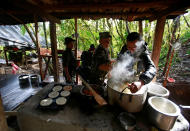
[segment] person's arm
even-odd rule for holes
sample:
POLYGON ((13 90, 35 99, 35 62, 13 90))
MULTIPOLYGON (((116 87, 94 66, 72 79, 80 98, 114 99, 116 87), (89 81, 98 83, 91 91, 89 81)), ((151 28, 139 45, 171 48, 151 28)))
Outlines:
POLYGON ((112 66, 111 67, 111 63, 105 63, 107 64, 103 64, 99 65, 99 69, 103 71, 107 71, 106 72, 110 71, 112 66))
POLYGON ((129 85, 130 89, 130 90, 132 93, 136 93, 137 91, 141 89, 141 88, 144 84, 144 81, 140 80, 137 82, 133 82, 133 83, 129 85))
POLYGON ((156 68, 148 53, 148 51, 144 52, 141 56, 141 57, 144 67, 144 71, 141 75, 140 73, 139 79, 145 83, 143 84, 147 84, 152 81, 154 77, 156 74, 156 68))
POLYGON ((141 75, 140 73, 139 81, 137 82, 133 82, 130 86, 130 88, 131 86, 130 91, 133 93, 137 92, 143 85, 147 84, 152 81, 152 80, 156 74, 156 68, 148 53, 148 51, 147 51, 143 53, 140 57, 143 63, 145 70, 141 75))

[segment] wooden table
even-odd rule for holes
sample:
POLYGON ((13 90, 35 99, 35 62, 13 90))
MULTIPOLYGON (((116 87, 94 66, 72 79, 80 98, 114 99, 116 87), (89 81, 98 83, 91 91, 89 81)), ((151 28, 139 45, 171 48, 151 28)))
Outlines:
MULTIPOLYGON (((124 130, 121 126, 117 117, 123 110, 118 107, 106 106, 102 107, 98 106, 96 102, 93 99, 85 97, 79 94, 80 88, 82 86, 77 86, 73 87, 72 95, 66 106, 62 110, 56 111, 43 111, 37 108, 39 104, 40 100, 42 100, 47 94, 51 89, 55 83, 51 83, 53 84, 50 84, 45 87, 39 92, 29 100, 21 107, 18 113, 18 118, 19 124, 21 131, 124 131, 124 130)), ((136 116, 137 120, 137 128, 140 131, 152 130, 152 125, 148 122, 145 111, 140 113, 134 114, 136 116)))

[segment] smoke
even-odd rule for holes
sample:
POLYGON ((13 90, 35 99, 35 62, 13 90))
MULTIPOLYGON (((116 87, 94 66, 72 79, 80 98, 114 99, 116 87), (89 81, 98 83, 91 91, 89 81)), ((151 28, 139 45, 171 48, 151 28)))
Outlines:
POLYGON ((144 43, 144 41, 140 41, 136 42, 136 48, 134 52, 132 53, 126 52, 121 56, 119 61, 116 62, 112 69, 110 73, 112 78, 111 78, 114 84, 116 84, 120 85, 126 82, 130 83, 133 82, 134 82, 135 78, 136 70, 133 69, 133 66, 139 61, 139 57, 140 55, 144 50, 145 49, 143 45, 144 43))

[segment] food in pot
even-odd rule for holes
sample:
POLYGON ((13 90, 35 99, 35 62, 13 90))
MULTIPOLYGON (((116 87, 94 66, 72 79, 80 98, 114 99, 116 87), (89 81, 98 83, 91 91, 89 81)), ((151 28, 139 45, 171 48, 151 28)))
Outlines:
POLYGON ((64 97, 58 97, 56 100, 56 104, 59 105, 65 105, 67 101, 68 100, 64 97))
POLYGON ((50 98, 45 99, 41 100, 40 105, 43 106, 48 106, 52 104, 53 100, 50 98))
POLYGON ((121 86, 114 86, 113 89, 119 92, 120 92, 124 91, 122 92, 126 94, 131 94, 131 92, 129 88, 128 89, 127 85, 123 85, 121 86))
POLYGON ((83 89, 82 92, 84 94, 88 96, 92 96, 92 92, 91 91, 87 89, 83 89))
POLYGON ((61 94, 61 96, 66 97, 70 95, 70 92, 68 91, 62 91, 61 94))
POLYGON ((57 92, 62 90, 62 86, 58 85, 56 86, 54 86, 53 91, 57 91, 57 92))
POLYGON ((54 92, 50 92, 48 95, 48 97, 52 98, 56 98, 59 94, 59 92, 53 91, 54 92))
POLYGON ((64 89, 66 91, 71 91, 72 90, 72 86, 64 86, 63 90, 64 89))

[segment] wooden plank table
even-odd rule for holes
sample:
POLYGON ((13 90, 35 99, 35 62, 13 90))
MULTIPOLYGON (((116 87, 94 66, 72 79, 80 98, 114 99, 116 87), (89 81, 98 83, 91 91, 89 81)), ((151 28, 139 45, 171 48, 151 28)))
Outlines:
MULTIPOLYGON (((18 114, 18 120, 21 131, 124 131, 119 122, 117 118, 120 113, 124 111, 118 107, 108 106, 100 107, 93 99, 85 97, 79 94, 80 88, 82 86, 75 86, 72 91, 70 99, 63 109, 56 111, 45 111, 38 108, 39 103, 47 94, 51 90, 55 83, 51 83, 45 87, 39 92, 29 100, 19 109, 18 114)), ((137 119, 137 131, 142 131, 151 130, 153 126, 148 122, 145 111, 140 113, 134 114, 137 119)))

